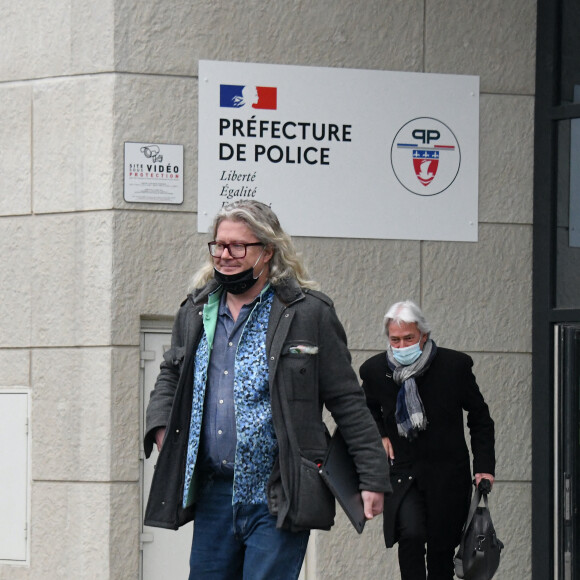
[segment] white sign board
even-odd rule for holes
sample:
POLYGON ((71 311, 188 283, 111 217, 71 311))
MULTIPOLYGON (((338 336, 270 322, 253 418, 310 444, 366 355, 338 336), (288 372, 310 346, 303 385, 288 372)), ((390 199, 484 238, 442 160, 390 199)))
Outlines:
POLYGON ((150 143, 136 143, 126 142, 124 154, 124 200, 129 202, 179 204, 183 203, 183 145, 177 145, 150 143))
POLYGON ((237 199, 255 199, 271 205, 287 232, 294 236, 469 241, 477 241, 478 195, 479 77, 208 61, 199 61, 199 140, 198 231, 207 233, 218 210, 225 203, 237 199))

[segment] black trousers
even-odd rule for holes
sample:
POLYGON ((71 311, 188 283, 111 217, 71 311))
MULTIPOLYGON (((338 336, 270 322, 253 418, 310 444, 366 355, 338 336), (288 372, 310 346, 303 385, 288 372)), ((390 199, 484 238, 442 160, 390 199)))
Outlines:
MULTIPOLYGON (((436 550, 430 549, 427 539, 427 521, 428 515, 425 500, 422 492, 413 484, 402 500, 398 511, 396 524, 398 539, 398 557, 402 580, 433 580, 454 580, 454 569, 453 560, 455 546, 436 550)), ((440 522, 441 526, 445 526, 445 522, 440 522)))

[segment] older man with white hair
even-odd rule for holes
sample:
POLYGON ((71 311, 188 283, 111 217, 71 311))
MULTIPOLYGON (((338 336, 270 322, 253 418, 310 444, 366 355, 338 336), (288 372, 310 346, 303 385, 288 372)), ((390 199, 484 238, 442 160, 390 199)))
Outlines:
POLYGON ((360 372, 369 407, 381 434, 384 446, 391 463, 391 481, 394 491, 385 501, 383 521, 385 542, 388 549, 398 542, 398 554, 402 580, 425 580, 427 572, 429 580, 452 580, 454 576, 453 557, 469 507, 471 484, 470 458, 464 435, 463 411, 467 411, 467 423, 470 433, 475 485, 485 478, 493 485, 495 468, 494 423, 472 372, 473 360, 466 354, 437 346, 431 338, 431 329, 419 307, 411 301, 393 303, 385 316, 384 327, 388 339, 386 351, 372 357, 361 366, 360 372))

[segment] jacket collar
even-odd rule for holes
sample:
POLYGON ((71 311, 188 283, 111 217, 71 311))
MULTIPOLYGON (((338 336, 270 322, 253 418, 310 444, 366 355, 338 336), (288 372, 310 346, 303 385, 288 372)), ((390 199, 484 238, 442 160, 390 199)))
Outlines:
POLYGON ((219 288, 219 283, 215 279, 211 279, 206 285, 200 288, 195 289, 190 296, 194 304, 204 303, 207 302, 208 296, 219 288))
POLYGON ((299 285, 295 278, 288 278, 290 279, 285 279, 275 286, 273 286, 275 292, 278 297, 284 304, 289 305, 304 298, 305 294, 303 289, 299 285))

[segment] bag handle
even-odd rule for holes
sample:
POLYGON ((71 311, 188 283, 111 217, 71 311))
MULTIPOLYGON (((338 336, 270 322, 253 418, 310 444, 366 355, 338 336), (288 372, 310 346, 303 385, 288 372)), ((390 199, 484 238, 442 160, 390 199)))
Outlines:
POLYGON ((473 494, 467 518, 464 527, 466 531, 470 525, 476 510, 481 500, 481 493, 477 488, 473 494))
POLYGON ((465 526, 465 530, 467 530, 471 522, 477 508, 483 496, 485 508, 488 508, 488 498, 489 480, 483 479, 474 491, 468 515, 465 526), (481 484, 485 481, 487 484, 487 486, 481 484))
POLYGON ((463 565, 463 555, 465 544, 465 533, 469 528, 477 508, 483 495, 485 507, 488 508, 488 500, 487 495, 491 489, 489 480, 485 479, 482 479, 474 491, 464 529, 458 551, 454 559, 455 569, 455 573, 458 578, 464 578, 463 565))

